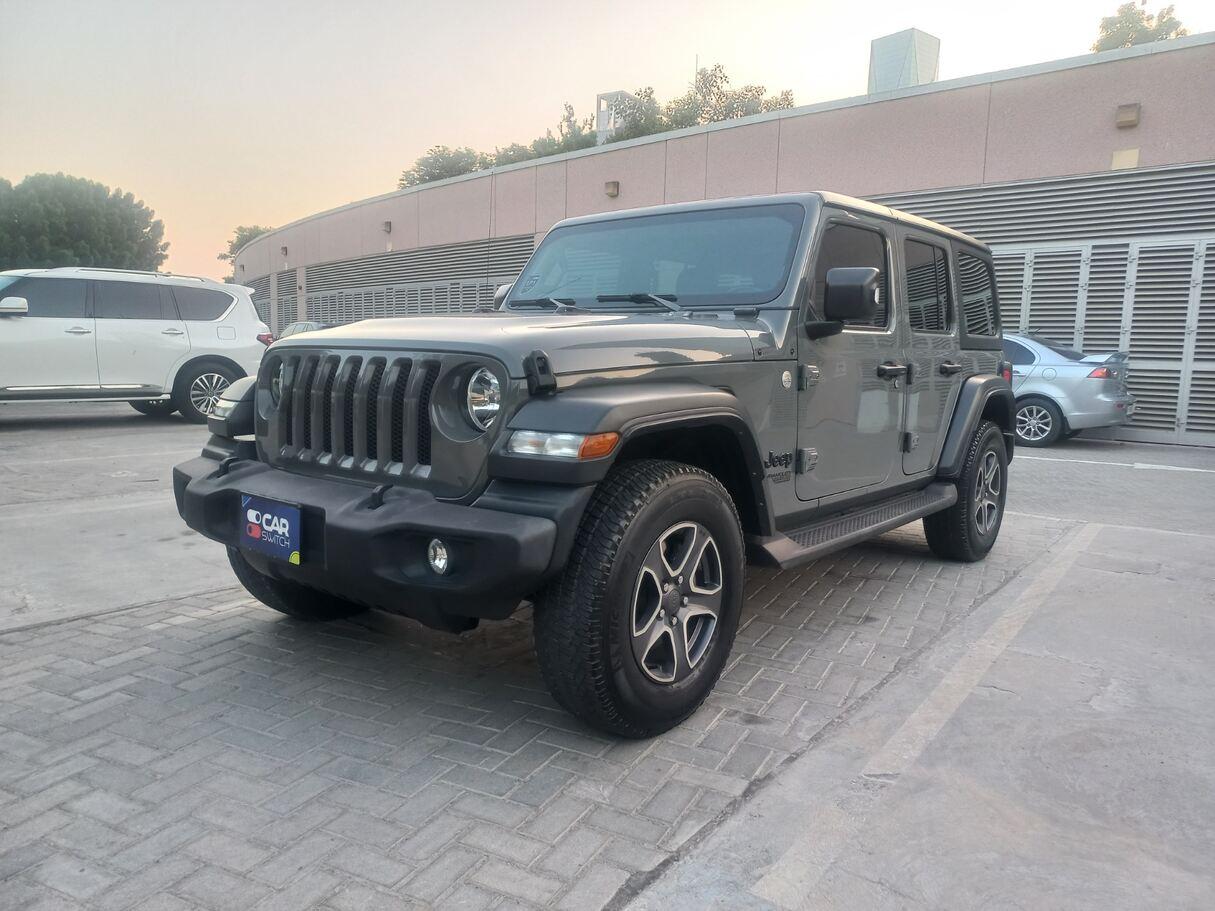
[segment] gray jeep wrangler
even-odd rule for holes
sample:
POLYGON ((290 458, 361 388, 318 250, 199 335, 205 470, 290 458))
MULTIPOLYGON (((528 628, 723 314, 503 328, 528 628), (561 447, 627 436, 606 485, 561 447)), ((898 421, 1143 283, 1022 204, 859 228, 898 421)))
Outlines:
POLYGON ((458 632, 532 602, 540 670, 557 701, 590 724, 618 735, 645 738, 671 728, 697 709, 727 665, 742 606, 746 564, 789 568, 921 518, 930 549, 947 560, 983 559, 1001 529, 1014 427, 990 253, 974 238, 881 206, 825 192, 692 203, 569 219, 550 230, 514 284, 499 290, 495 311, 446 317, 376 320, 293 336, 268 348, 258 376, 234 383, 208 421, 212 436, 200 457, 175 467, 178 511, 192 528, 226 545, 237 578, 261 602, 295 618, 329 621, 375 607, 458 632))

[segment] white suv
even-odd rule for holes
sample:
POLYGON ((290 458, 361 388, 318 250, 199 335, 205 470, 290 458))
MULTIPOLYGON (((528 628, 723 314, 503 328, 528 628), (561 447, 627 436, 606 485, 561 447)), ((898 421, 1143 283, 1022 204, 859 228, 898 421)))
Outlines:
POLYGON ((164 416, 178 410, 187 420, 203 423, 223 390, 236 378, 256 373, 262 354, 273 337, 254 309, 248 288, 198 278, 146 272, 79 268, 0 271, 0 402, 128 401, 138 412, 164 416))

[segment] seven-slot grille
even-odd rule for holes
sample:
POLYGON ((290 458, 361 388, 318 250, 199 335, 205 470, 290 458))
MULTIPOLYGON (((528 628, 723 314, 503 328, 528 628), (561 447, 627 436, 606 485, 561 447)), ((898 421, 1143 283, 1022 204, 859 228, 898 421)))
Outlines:
POLYGON ((431 442, 430 397, 439 372, 439 362, 407 356, 304 351, 269 359, 258 384, 268 389, 281 360, 283 370, 277 405, 269 415, 260 441, 273 462, 290 461, 358 472, 396 474, 419 465, 429 465, 431 442))

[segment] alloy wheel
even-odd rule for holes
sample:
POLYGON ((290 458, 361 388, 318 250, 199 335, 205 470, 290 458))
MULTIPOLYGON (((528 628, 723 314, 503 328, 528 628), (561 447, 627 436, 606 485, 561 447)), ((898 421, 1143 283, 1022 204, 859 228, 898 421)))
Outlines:
POLYGON ((1051 432, 1053 428, 1053 418, 1048 410, 1040 405, 1028 404, 1019 409, 1016 416, 1016 428, 1018 436, 1029 441, 1036 442, 1045 439, 1051 432))
POLYGON ((190 387, 189 394, 191 404, 201 413, 205 415, 211 414, 222 393, 231 385, 230 380, 222 374, 211 372, 201 374, 195 378, 190 387))
POLYGON ((999 519, 1000 509, 1000 498, 1002 487, 1001 467, 997 453, 989 450, 984 456, 976 476, 974 504, 976 525, 981 535, 990 534, 999 519))
POLYGON ((723 588, 722 562, 716 542, 705 527, 695 522, 679 522, 663 532, 650 548, 638 573, 631 608, 632 649, 641 671, 658 684, 674 684, 690 676, 707 652, 715 631, 722 606, 723 588))

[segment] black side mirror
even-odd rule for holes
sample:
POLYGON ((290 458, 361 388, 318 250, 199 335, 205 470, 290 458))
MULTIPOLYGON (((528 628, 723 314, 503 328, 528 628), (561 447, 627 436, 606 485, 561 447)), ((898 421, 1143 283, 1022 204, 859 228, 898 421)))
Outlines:
POLYGON ((837 334, 843 330, 846 321, 869 320, 877 313, 880 271, 871 267, 838 267, 827 270, 823 306, 825 319, 807 321, 806 330, 810 338, 820 338, 837 334))

